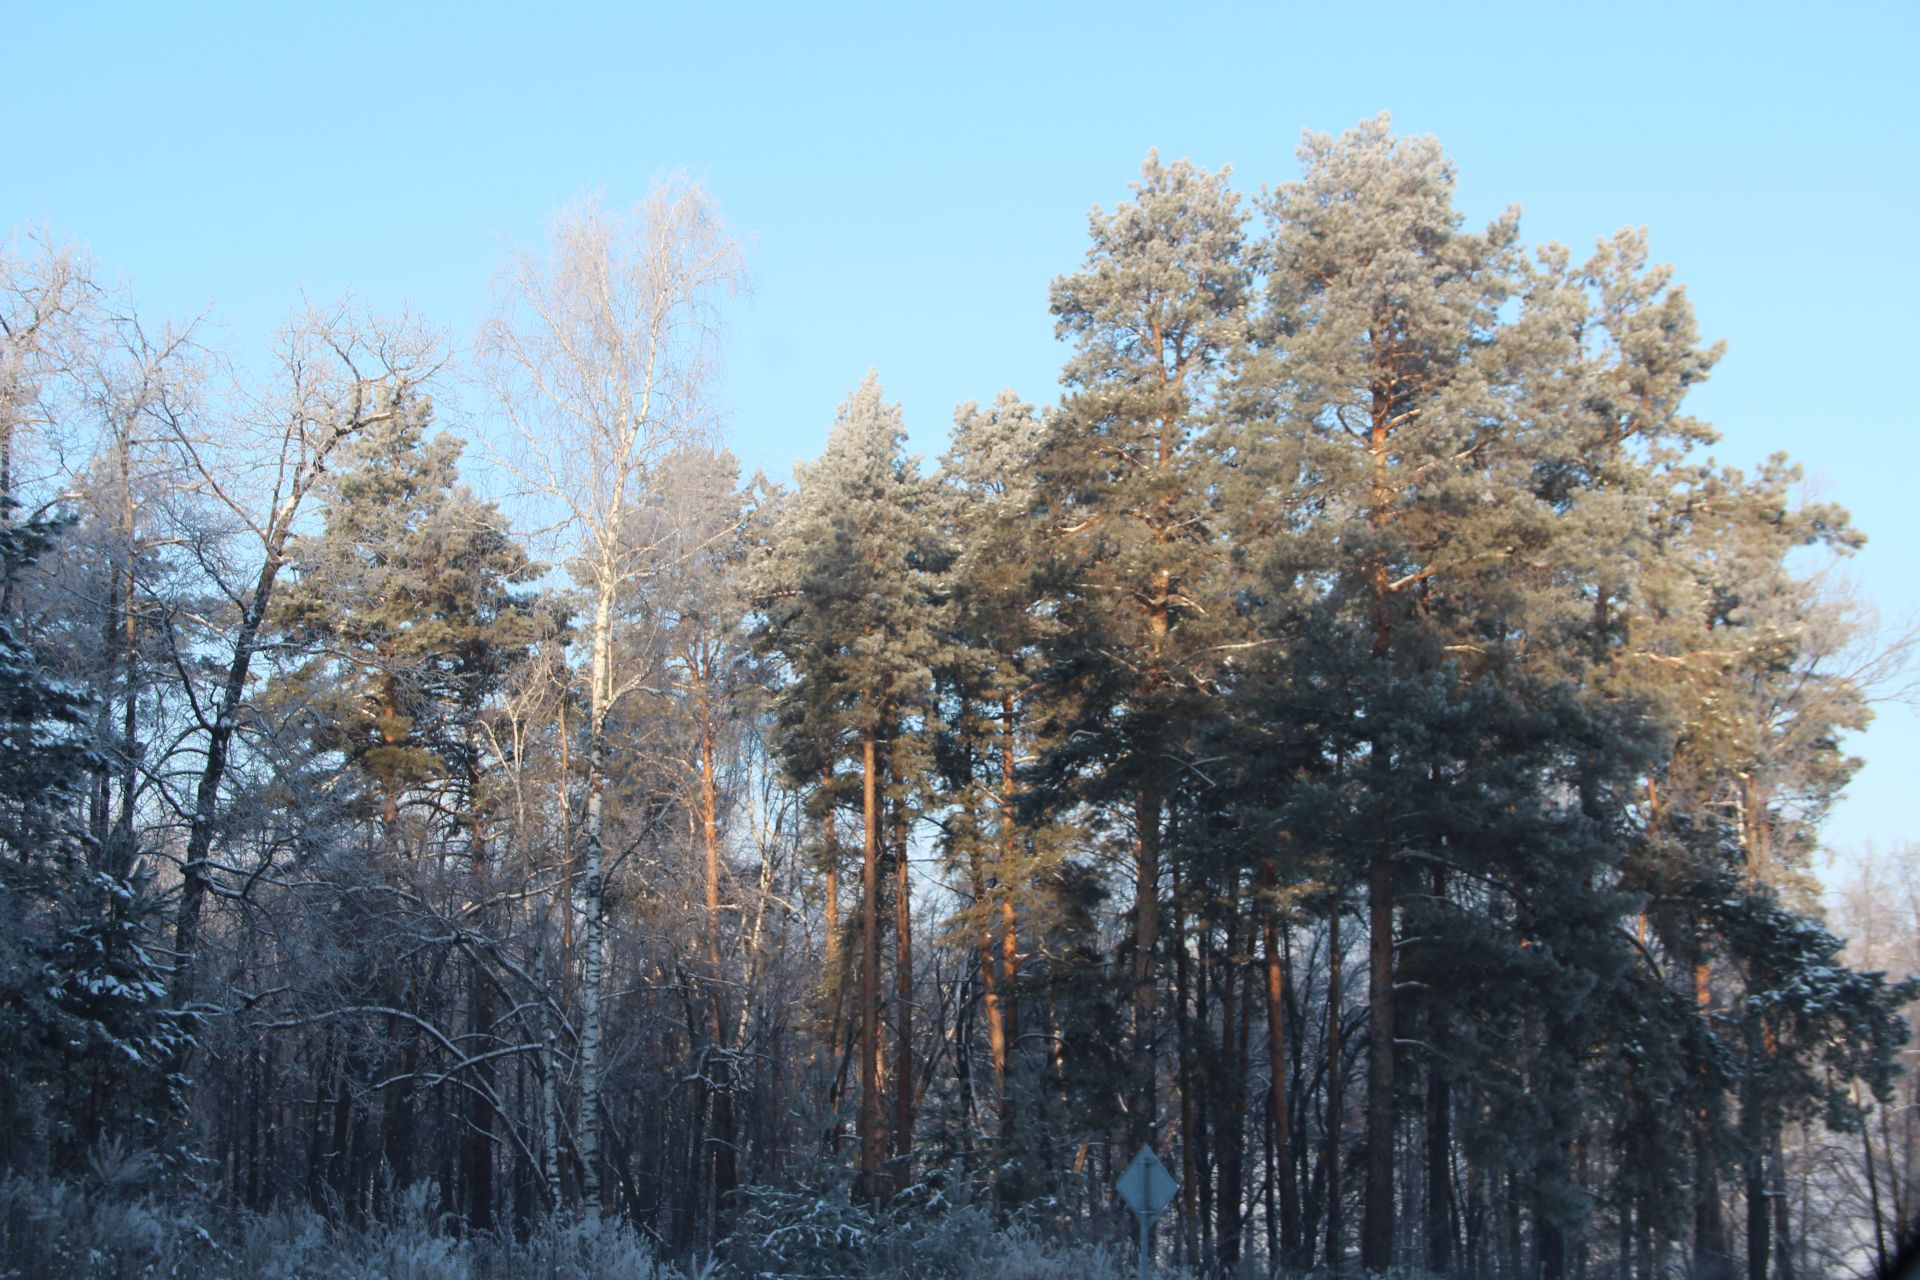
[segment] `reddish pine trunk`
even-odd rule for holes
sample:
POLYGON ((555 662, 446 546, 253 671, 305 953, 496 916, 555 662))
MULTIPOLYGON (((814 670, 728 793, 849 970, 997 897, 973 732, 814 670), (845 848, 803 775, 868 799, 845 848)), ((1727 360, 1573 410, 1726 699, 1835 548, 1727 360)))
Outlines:
POLYGON ((1272 898, 1277 891, 1277 869, 1273 859, 1266 859, 1260 866, 1261 885, 1269 899, 1262 914, 1268 1059, 1270 1074, 1270 1109, 1280 1205, 1280 1237, 1285 1258, 1296 1260, 1299 1249, 1300 1213, 1298 1187, 1293 1174, 1285 1013, 1285 970, 1279 946, 1278 905, 1272 898))
POLYGON ((877 1201, 881 1194, 882 1135, 881 1130, 881 1078, 879 919, 879 861, 880 845, 876 734, 870 727, 863 736, 863 801, 864 839, 862 881, 861 979, 861 1095, 859 1121, 860 1176, 857 1195, 868 1201, 877 1201))
MULTIPOLYGON (((1017 793, 1015 775, 1015 700, 1011 694, 1002 699, 1003 720, 1001 773, 1000 864, 997 877, 1000 885, 1000 1010, 1003 1062, 995 1074, 999 1093, 1003 1158, 1011 1159, 1017 1124, 1014 1095, 1010 1085, 1013 1054, 1017 1052, 1020 1033, 1016 981, 1018 962, 1018 921, 1014 891, 1017 878, 1017 829, 1014 816, 1017 793)), ((1018 1194, 1017 1181, 1012 1190, 1018 1194)))
POLYGON ((894 1137, 894 1153, 899 1165, 896 1176, 899 1189, 911 1186, 915 1104, 913 1058, 913 1021, 914 981, 912 951, 910 863, 908 845, 909 820, 905 797, 895 801, 896 1006, 896 1059, 894 1137))
MULTIPOLYGON (((708 1004, 710 1046, 717 1051, 726 1049, 724 987, 720 980, 719 922, 720 914, 720 858, 718 829, 717 734, 711 706, 702 705, 700 813, 705 860, 705 906, 704 944, 711 988, 708 1004)), ((726 1196, 737 1184, 732 1060, 724 1058, 714 1073, 715 1089, 712 1100, 713 1141, 708 1145, 712 1155, 711 1184, 713 1205, 722 1206, 726 1196)))

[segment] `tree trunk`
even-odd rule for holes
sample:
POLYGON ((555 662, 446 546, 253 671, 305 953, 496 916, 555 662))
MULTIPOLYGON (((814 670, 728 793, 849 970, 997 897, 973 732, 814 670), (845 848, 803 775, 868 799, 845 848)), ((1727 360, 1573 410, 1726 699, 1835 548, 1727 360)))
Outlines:
POLYGON ((588 771, 584 839, 584 876, 580 888, 580 912, 585 928, 580 997, 581 1023, 577 1061, 579 1108, 574 1137, 580 1172, 582 1201, 589 1215, 596 1215, 601 1209, 600 1159, 602 1019, 602 996, 605 968, 604 794, 608 767, 605 726, 612 700, 613 582, 603 581, 592 630, 591 678, 588 733, 588 771))
POLYGON ((1567 1251, 1565 1233, 1559 1222, 1536 1200, 1535 1214, 1536 1246, 1538 1251, 1540 1275, 1546 1280, 1562 1280, 1565 1275, 1567 1251))
MULTIPOLYGON (((481 1232, 492 1228, 493 1192, 493 1099, 496 1095, 497 1067, 493 1059, 475 1065, 475 1090, 464 1093, 458 1109, 465 1121, 464 1182, 464 1212, 468 1229, 481 1232)), ((491 897, 488 869, 487 833, 479 796, 477 727, 470 717, 466 727, 467 742, 465 779, 471 896, 476 903, 486 903, 491 897)), ((491 989, 477 949, 469 952, 468 1033, 471 1052, 484 1051, 492 1035, 491 989)), ((489 935, 492 913, 484 907, 476 916, 476 928, 489 935)))
MULTIPOLYGON (((1451 1083, 1440 1059, 1429 1053, 1427 1071, 1426 1124, 1426 1253, 1428 1270, 1443 1277, 1452 1271, 1454 1257, 1451 1116, 1451 1083)), ((1437 1051, 1447 1039, 1447 1012, 1436 1001, 1430 1002, 1428 1038, 1437 1051)), ((1432 891, 1437 899, 1445 901, 1448 891, 1446 869, 1435 867, 1432 876, 1432 891)))
MULTIPOLYGON (((830 759, 822 768, 822 792, 827 797, 822 819, 822 838, 825 863, 824 909, 826 980, 831 997, 827 1011, 828 1063, 830 1071, 843 1062, 843 1019, 848 982, 841 942, 839 863, 833 790, 833 765, 830 759)), ((840 1117, 842 1073, 836 1071, 829 1098, 831 1115, 826 1150, 835 1151, 841 1128, 840 1117)))
MULTIPOLYGON (((1426 1122, 1427 1200, 1426 1209, 1426 1252, 1428 1269, 1439 1277, 1452 1272, 1454 1252, 1453 1216, 1454 1210, 1451 1166, 1451 1086, 1437 1062, 1428 1067, 1426 1122)), ((1435 1009, 1432 1014, 1435 1036, 1443 1032, 1444 1014, 1435 1009)))
POLYGON ((1270 1111, 1277 1170, 1282 1256, 1290 1266, 1299 1264, 1300 1210, 1297 1184, 1293 1175, 1290 1103, 1287 1086, 1289 1066, 1286 1038, 1286 970, 1279 944, 1279 913, 1276 862, 1267 858, 1260 865, 1261 884, 1267 898, 1262 914, 1268 1061, 1270 1073, 1270 1111))
POLYGON ((1016 1147, 1019 1120, 1013 1075, 1020 1036, 1019 1004, 1016 984, 1018 965, 1018 918, 1015 889, 1021 878, 1018 871, 1018 831, 1015 815, 1017 801, 1015 699, 1011 694, 1002 697, 1001 786, 999 825, 999 865, 996 876, 999 893, 999 971, 997 1011, 999 1039, 995 1074, 1000 1112, 1000 1138, 1002 1166, 1010 1174, 1005 1184, 1007 1198, 1015 1203, 1023 1196, 1022 1166, 1016 1147))
POLYGON ((879 803, 877 789, 877 732, 870 726, 863 735, 863 812, 864 824, 862 924, 861 937, 861 1098, 859 1116, 860 1175, 858 1197, 876 1203, 881 1197, 881 1079, 879 924, 879 803))
POLYGON ((109 684, 110 674, 118 664, 121 630, 120 576, 116 565, 108 575, 107 598, 102 614, 101 689, 96 707, 94 735, 100 749, 92 767, 88 790, 88 829, 93 841, 92 857, 102 866, 111 849, 108 843, 113 772, 113 701, 109 684))
POLYGON ((1487 1254, 1486 1241, 1487 1210, 1484 1172, 1474 1164, 1470 1156, 1467 1160, 1465 1182, 1467 1194, 1467 1203, 1464 1219, 1465 1256, 1463 1270, 1469 1276, 1480 1275, 1487 1254))
MULTIPOLYGON (((176 911, 174 941, 175 960, 169 997, 173 1009, 184 1010, 194 997, 200 921, 210 882, 209 872, 211 848, 219 814, 219 796, 259 634, 270 601, 284 549, 284 536, 270 545, 235 637, 233 653, 208 732, 207 748, 196 792, 182 867, 182 894, 176 911)), ((183 1071, 192 1051, 191 1041, 186 1041, 173 1068, 183 1071)))
MULTIPOLYGON (((471 1231, 487 1231, 493 1226, 493 1110, 488 1098, 493 1094, 497 1075, 493 1061, 476 1066, 476 1087, 484 1096, 465 1099, 465 1148, 464 1169, 466 1225, 471 1231)), ((479 1046, 488 1038, 491 1021, 490 993, 477 959, 473 962, 469 998, 469 1023, 471 1043, 479 1046)))
MULTIPOLYGON (((1383 1272, 1390 1266, 1395 1229, 1394 1171, 1394 1069, 1395 1065, 1392 832, 1383 817, 1379 841, 1369 857, 1368 894, 1369 962, 1369 1065, 1366 1133, 1367 1159, 1361 1249, 1363 1266, 1369 1272, 1383 1272)), ((1393 387, 1382 379, 1373 384, 1368 452, 1373 470, 1370 524, 1377 531, 1387 526, 1396 500, 1389 471, 1395 405, 1393 387)), ((1392 647, 1391 574, 1383 553, 1373 553, 1364 571, 1372 602, 1372 656, 1377 668, 1376 683, 1384 686, 1392 647)), ((1391 794, 1392 766, 1384 742, 1376 736, 1371 742, 1368 763, 1375 806, 1383 806, 1391 794)))
MULTIPOLYGON (((547 1209, 558 1209, 562 1203, 556 1035, 551 1022, 551 1008, 545 1011, 541 1045, 538 1055, 538 1072, 541 1091, 542 1159, 541 1177, 546 1193, 547 1209)), ((537 957, 535 988, 551 1002, 551 985, 548 977, 545 941, 543 938, 537 957)))
POLYGON ((1245 1190, 1245 1141, 1247 1080, 1249 1075, 1248 1026, 1252 1011, 1252 983, 1241 983, 1241 973, 1249 967, 1251 947, 1242 948, 1240 896, 1238 872, 1229 872, 1227 963, 1222 972, 1220 1002, 1223 1013, 1221 1053, 1230 1055, 1224 1075, 1222 1117, 1215 1127, 1219 1181, 1215 1205, 1219 1261, 1224 1268, 1237 1269, 1242 1253, 1242 1206, 1245 1190))
POLYGON ((914 998, 908 808, 904 795, 894 800, 895 853, 896 1015, 894 1153, 898 1166, 895 1179, 897 1191, 911 1186, 915 1104, 913 1031, 914 998))
POLYGON ((711 1157, 711 1201, 717 1219, 726 1195, 738 1184, 735 1150, 734 1065, 726 1039, 725 985, 721 980, 719 939, 720 903, 720 844, 718 828, 717 736, 710 684, 703 684, 701 733, 700 816, 705 868, 705 898, 704 945, 709 981, 708 1009, 710 1046, 718 1053, 713 1070, 711 1157))
POLYGON ((120 743, 122 776, 119 808, 115 826, 123 861, 130 863, 137 849, 134 830, 134 808, 138 787, 138 773, 141 750, 138 732, 138 652, 139 614, 136 606, 137 586, 136 569, 138 550, 134 542, 134 511, 130 484, 127 480, 124 490, 123 532, 124 536, 121 597, 122 629, 121 661, 123 676, 122 739, 120 743))
MULTIPOLYGON (((1694 1271, 1699 1280, 1731 1280, 1731 1265, 1720 1196, 1715 1143, 1715 1115, 1717 1110, 1707 1057, 1703 1051, 1695 1067, 1696 1096, 1693 1139, 1695 1168, 1694 1194, 1694 1271)), ((1710 968, 1704 953, 1704 940, 1696 938, 1693 973, 1696 1008, 1702 1039, 1711 1037, 1711 1001, 1710 968)))
POLYGON ((699 814, 704 862, 705 915, 703 922, 703 946, 709 971, 709 981, 716 991, 715 1022, 723 1020, 724 1012, 717 1000, 719 972, 720 862, 716 765, 717 744, 711 709, 704 708, 700 730, 700 746, 699 814))
POLYGON ((1201 1160, 1203 1121, 1193 1045, 1194 1028, 1190 1012, 1192 997, 1187 944, 1188 929, 1179 860, 1174 861, 1172 891, 1175 997, 1173 1020, 1176 1038, 1177 1087, 1181 1141, 1180 1162, 1179 1216, 1188 1264, 1197 1269, 1200 1262, 1198 1232, 1206 1214, 1197 1203, 1205 1166, 1201 1160))
POLYGON ((1898 1099, 1897 1086, 1888 1103, 1878 1107, 1882 1145, 1890 1194, 1891 1219, 1896 1225, 1896 1231, 1909 1234, 1920 1229, 1910 1218, 1908 1195, 1913 1184, 1911 1164, 1904 1171, 1892 1138, 1891 1117, 1898 1099))
MULTIPOLYGON (((981 791, 970 787, 961 792, 964 827, 975 835, 969 849, 970 890, 976 915, 974 945, 978 971, 981 1011, 986 1032, 993 1096, 1005 1127, 1007 1048, 1002 1011, 999 951, 993 907, 994 894, 1001 891, 998 878, 990 874, 980 831, 981 791)), ((973 1133, 974 1100, 971 1091, 971 1016, 961 1016, 956 1027, 956 1069, 965 1083, 959 1093, 973 1133)), ((1003 1212, 1018 1201, 1008 1185, 1007 1159, 1004 1153, 991 1162, 996 1170, 993 1180, 995 1204, 1003 1212)))
POLYGON ((1133 1055, 1134 1093, 1130 1145, 1136 1147, 1153 1142, 1157 1119, 1154 1019, 1156 1001, 1155 966, 1158 926, 1158 893, 1161 807, 1156 778, 1150 770, 1136 792, 1135 831, 1136 881, 1134 946, 1133 1055))
MULTIPOLYGON (((832 797, 833 767, 831 762, 823 766, 822 789, 827 798, 822 817, 822 839, 825 864, 825 894, 824 907, 826 967, 829 980, 837 983, 840 979, 839 894, 839 863, 835 825, 835 809, 832 797)), ((830 1029, 830 1042, 833 1056, 837 1056, 839 1029, 837 1017, 830 1029)))
POLYGON ((1881 1275, 1891 1274, 1886 1225, 1872 1141, 1870 1122, 1863 1120, 1861 1130, 1863 1151, 1869 1196, 1869 1203, 1878 1268, 1881 1275))
POLYGON ((1326 1228, 1327 1265, 1335 1276, 1340 1273, 1344 1255, 1340 1157, 1344 1082, 1341 1057, 1341 994, 1342 960, 1340 937, 1340 914, 1337 905, 1329 915, 1329 968, 1327 1006, 1327 1104, 1325 1150, 1327 1223, 1326 1228))
POLYGON ((1777 1126, 1771 1140, 1769 1153, 1771 1196, 1775 1214, 1775 1234, 1774 1247, 1776 1260, 1775 1273, 1778 1280, 1796 1280, 1796 1273, 1790 1215, 1790 1208, 1781 1135, 1777 1126))
POLYGON ((1394 967, 1392 867, 1387 849, 1375 849, 1369 864, 1369 1068, 1367 1121, 1366 1195, 1363 1219, 1362 1264, 1369 1273, 1384 1272, 1391 1264, 1395 1225, 1393 1160, 1395 1036, 1394 1031, 1394 967))
MULTIPOLYGON (((1767 1139, 1763 1083, 1750 1072, 1742 1084, 1741 1123, 1744 1150, 1743 1167, 1746 1206, 1746 1259, 1748 1280, 1767 1280, 1772 1242, 1773 1217, 1769 1200, 1766 1159, 1771 1146, 1767 1139)), ((1764 1036, 1750 1015, 1746 1032, 1749 1061, 1758 1061, 1765 1055, 1764 1036)))

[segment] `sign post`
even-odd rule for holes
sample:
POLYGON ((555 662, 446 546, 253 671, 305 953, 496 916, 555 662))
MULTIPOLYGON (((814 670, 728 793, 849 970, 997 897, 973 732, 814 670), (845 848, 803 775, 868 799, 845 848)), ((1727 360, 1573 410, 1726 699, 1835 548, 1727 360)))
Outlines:
POLYGON ((1135 1214, 1139 1224, 1139 1280, 1148 1280, 1152 1273, 1149 1246, 1150 1226, 1172 1200, 1178 1188, 1177 1183, 1149 1146, 1144 1144, 1115 1184, 1115 1191, 1135 1214))

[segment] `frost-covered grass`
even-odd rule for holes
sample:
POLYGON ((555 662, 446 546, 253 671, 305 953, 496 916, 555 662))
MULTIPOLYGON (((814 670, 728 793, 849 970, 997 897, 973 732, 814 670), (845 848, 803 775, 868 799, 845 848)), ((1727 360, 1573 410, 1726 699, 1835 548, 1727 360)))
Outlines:
MULTIPOLYGON (((784 1204, 796 1217, 784 1228, 767 1215, 756 1220, 751 1248, 739 1234, 717 1259, 675 1266, 657 1258, 646 1241, 619 1219, 555 1218, 522 1237, 498 1234, 461 1237, 447 1232, 425 1187, 400 1195, 392 1221, 361 1228, 335 1223, 304 1207, 253 1215, 144 1191, 134 1170, 124 1176, 88 1179, 84 1184, 0 1178, 0 1280, 521 1280, 785 1280, 789 1277, 852 1280, 1133 1280, 1132 1255, 1104 1244, 1060 1239, 1030 1228, 995 1229, 985 1211, 973 1206, 875 1219, 842 1203, 784 1204)), ((1164 1269, 1160 1280, 1179 1280, 1164 1269)))
MULTIPOLYGON (((986 1204, 964 1197, 956 1201, 934 1184, 920 1184, 898 1195, 887 1208, 877 1210, 847 1197, 842 1179, 809 1189, 744 1188, 731 1234, 719 1247, 720 1275, 729 1280, 1133 1280, 1137 1273, 1132 1251, 1121 1243, 1076 1236, 1068 1225, 1036 1219, 999 1227, 986 1204)), ((1161 1270, 1161 1280, 1183 1280, 1174 1271, 1161 1270)))
POLYGON ((119 1189, 10 1179, 0 1180, 0 1278, 26 1280, 336 1280, 519 1280, 707 1280, 713 1273, 665 1266, 625 1222, 554 1219, 523 1238, 491 1234, 459 1238, 440 1229, 423 1191, 403 1196, 396 1221, 360 1229, 329 1222, 305 1207, 262 1214, 228 1213, 119 1189))

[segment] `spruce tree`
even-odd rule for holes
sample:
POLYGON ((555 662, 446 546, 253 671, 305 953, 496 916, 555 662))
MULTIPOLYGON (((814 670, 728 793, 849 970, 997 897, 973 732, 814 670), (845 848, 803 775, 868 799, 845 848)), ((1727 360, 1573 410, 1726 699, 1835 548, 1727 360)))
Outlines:
MULTIPOLYGON (((108 862, 101 859, 87 832, 85 799, 97 755, 89 738, 94 709, 84 692, 49 672, 21 618, 12 610, 0 618, 0 1030, 9 1046, 8 1083, 0 1109, 0 1166, 21 1174, 76 1173, 86 1152, 105 1140, 144 1150, 173 1145, 163 1126, 180 1105, 179 1081, 172 1068, 188 1042, 182 1022, 166 1007, 159 910, 152 874, 130 848, 108 862)), ((31 519, 0 523, 0 572, 12 579, 53 549, 63 522, 31 519)))

